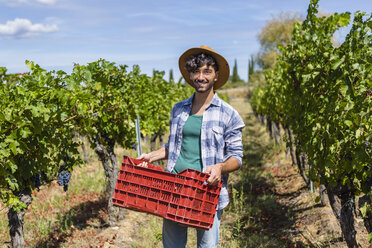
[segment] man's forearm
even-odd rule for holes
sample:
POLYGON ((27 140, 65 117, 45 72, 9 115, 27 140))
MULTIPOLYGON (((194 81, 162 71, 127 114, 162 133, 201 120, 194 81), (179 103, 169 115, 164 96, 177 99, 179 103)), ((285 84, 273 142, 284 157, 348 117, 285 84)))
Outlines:
POLYGON ((148 156, 148 161, 151 163, 160 160, 169 158, 168 157, 168 150, 164 147, 162 147, 158 149, 147 154, 148 156))
POLYGON ((239 163, 238 159, 237 159, 233 157, 229 157, 225 162, 221 163, 221 174, 227 174, 234 171, 239 169, 239 163))

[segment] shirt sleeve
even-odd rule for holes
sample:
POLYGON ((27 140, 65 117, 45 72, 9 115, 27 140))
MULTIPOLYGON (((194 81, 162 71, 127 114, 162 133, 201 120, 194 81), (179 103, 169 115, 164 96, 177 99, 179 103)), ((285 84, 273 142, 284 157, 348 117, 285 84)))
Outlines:
POLYGON ((242 130, 245 126, 245 125, 242 119, 239 114, 235 111, 234 112, 234 113, 227 126, 226 125, 226 130, 224 135, 225 143, 225 152, 224 161, 225 161, 231 157, 232 157, 236 158, 239 162, 239 169, 242 165, 243 152, 242 135, 242 130))

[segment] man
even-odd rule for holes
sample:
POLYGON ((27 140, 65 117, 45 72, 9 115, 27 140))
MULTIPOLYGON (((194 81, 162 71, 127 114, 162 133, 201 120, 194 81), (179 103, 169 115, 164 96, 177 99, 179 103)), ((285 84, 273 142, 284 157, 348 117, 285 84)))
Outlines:
MULTIPOLYGON (((147 154, 143 154, 137 159, 146 160, 141 166, 146 166, 147 162, 152 162, 163 159, 168 159, 167 171, 177 173, 187 168, 192 168, 209 174, 208 183, 215 186, 223 179, 223 184, 213 225, 209 231, 197 230, 197 241, 198 247, 217 247, 219 239, 219 227, 223 208, 227 206, 229 201, 227 189, 228 174, 240 168, 242 162, 243 150, 241 137, 244 123, 236 110, 218 97, 215 91, 227 82, 229 75, 229 66, 225 58, 206 45, 199 48, 192 48, 183 53, 179 60, 179 68, 186 82, 196 89, 193 96, 174 105, 171 111, 170 136, 168 142, 161 148, 147 154)), ((163 247, 168 248, 185 247, 187 240, 187 227, 170 220, 164 219, 163 226, 163 247)))

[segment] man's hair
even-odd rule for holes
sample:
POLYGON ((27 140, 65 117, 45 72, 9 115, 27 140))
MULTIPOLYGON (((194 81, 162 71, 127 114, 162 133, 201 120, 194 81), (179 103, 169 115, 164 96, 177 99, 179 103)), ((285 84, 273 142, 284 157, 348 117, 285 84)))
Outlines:
POLYGON ((218 71, 218 65, 215 59, 210 54, 204 53, 198 53, 200 54, 192 55, 187 59, 185 66, 185 68, 189 73, 194 72, 199 68, 205 65, 213 67, 215 71, 218 71))

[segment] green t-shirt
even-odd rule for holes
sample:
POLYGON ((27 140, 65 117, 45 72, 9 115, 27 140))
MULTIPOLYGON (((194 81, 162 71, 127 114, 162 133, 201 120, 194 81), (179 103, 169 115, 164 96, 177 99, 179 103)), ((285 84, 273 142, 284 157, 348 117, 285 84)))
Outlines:
POLYGON ((189 168, 199 170, 197 171, 202 171, 201 146, 200 136, 201 134, 201 128, 203 116, 201 115, 190 115, 187 120, 183 128, 182 133, 183 138, 182 141, 180 154, 178 158, 175 166, 172 172, 174 173, 178 173, 184 170, 189 168))

